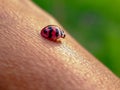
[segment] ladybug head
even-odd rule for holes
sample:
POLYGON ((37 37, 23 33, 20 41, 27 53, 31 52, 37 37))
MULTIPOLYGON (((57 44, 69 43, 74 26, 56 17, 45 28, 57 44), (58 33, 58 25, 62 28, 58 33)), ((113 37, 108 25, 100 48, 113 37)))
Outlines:
POLYGON ((64 38, 65 38, 66 35, 65 34, 63 30, 62 31, 61 37, 64 38))

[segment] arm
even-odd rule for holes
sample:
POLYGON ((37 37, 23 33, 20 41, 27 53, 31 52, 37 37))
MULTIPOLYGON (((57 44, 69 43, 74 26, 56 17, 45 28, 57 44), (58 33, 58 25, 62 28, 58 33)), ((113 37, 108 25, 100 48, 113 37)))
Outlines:
POLYGON ((60 26, 58 22, 57 22, 49 15, 44 11, 36 6, 31 2, 27 0, 1 0, 0 3, 0 89, 3 90, 111 90, 120 89, 120 82, 118 78, 95 58, 80 45, 67 33, 65 38, 61 43, 57 43, 49 41, 43 38, 39 35, 41 29, 46 26, 49 25, 56 25, 60 26))

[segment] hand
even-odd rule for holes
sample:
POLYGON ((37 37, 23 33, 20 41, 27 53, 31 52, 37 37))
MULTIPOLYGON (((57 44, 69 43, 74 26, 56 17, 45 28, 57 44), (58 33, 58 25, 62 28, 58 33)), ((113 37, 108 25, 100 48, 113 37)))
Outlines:
POLYGON ((61 43, 58 43, 47 40, 40 36, 40 32, 42 28, 48 25, 56 25, 62 27, 59 23, 48 14, 41 9, 39 8, 30 1, 26 0, 0 0, 0 90, 120 90, 120 80, 109 70, 103 65, 80 45, 67 33, 65 31, 66 35, 66 38, 62 40, 61 39, 61 43))

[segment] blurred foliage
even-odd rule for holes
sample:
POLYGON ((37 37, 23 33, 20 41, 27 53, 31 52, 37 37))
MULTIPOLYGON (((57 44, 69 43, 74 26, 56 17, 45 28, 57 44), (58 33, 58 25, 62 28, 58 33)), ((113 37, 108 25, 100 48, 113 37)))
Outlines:
POLYGON ((35 3, 51 14, 67 29, 70 34, 88 50, 100 60, 108 67, 117 75, 120 77, 120 47, 119 49, 120 45, 120 0, 33 0, 35 3))

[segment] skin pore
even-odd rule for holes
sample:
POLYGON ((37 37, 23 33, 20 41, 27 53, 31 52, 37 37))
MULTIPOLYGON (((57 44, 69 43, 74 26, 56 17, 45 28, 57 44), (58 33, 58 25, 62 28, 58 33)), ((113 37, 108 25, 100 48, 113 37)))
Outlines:
POLYGON ((50 25, 55 25, 60 26, 63 30, 63 27, 52 17, 43 10, 39 8, 30 1, 28 0, 0 0, 0 90, 120 90, 120 81, 118 77, 117 77, 109 70, 94 57, 88 52, 80 45, 64 30, 66 34, 66 38, 59 40, 62 42, 53 42, 46 39, 40 36, 40 32, 45 26, 50 25))

